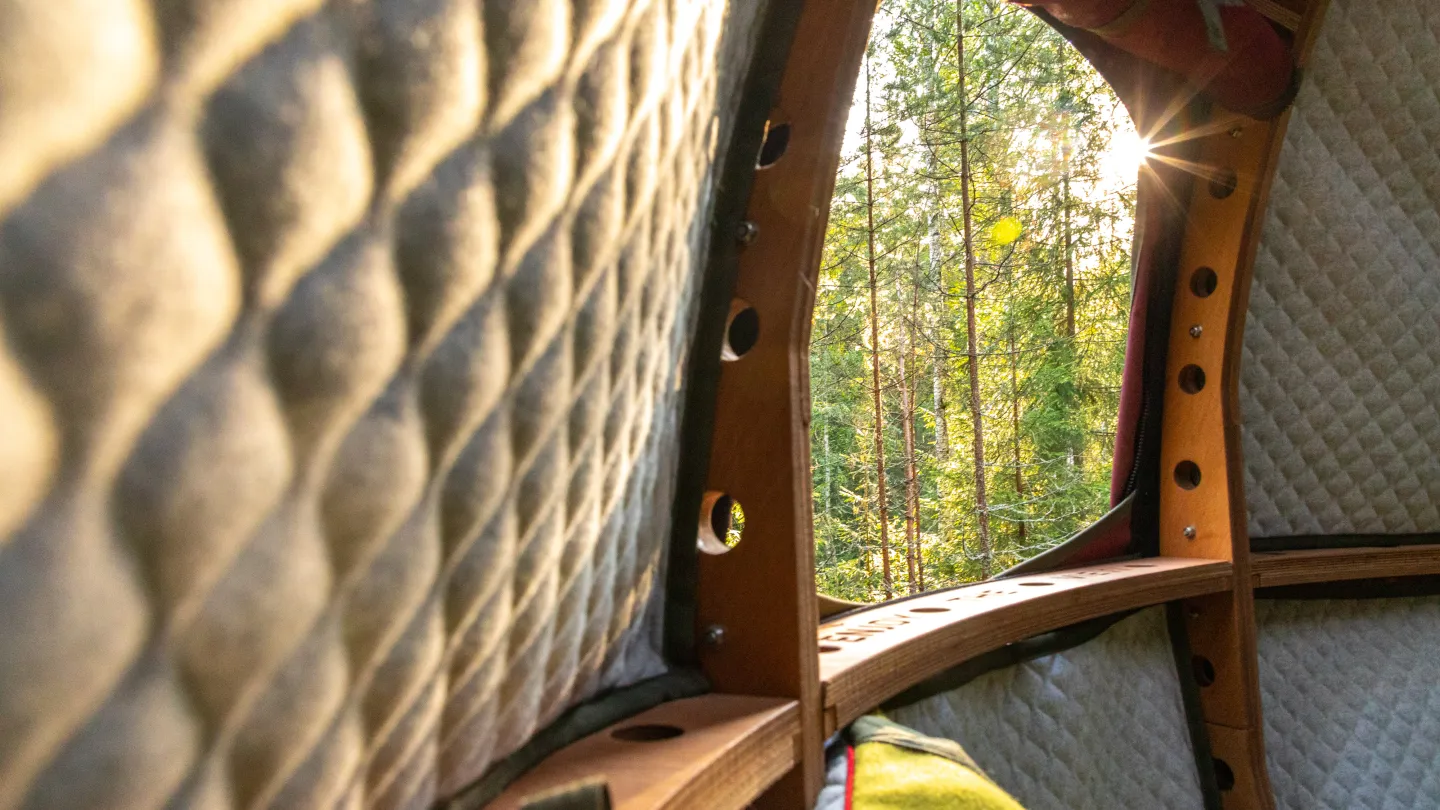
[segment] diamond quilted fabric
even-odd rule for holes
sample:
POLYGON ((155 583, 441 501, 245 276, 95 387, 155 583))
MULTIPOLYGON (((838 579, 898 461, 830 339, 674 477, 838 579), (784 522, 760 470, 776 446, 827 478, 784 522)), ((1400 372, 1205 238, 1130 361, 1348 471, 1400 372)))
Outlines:
POLYGON ((1433 532, 1440 529, 1440 209, 1440 47, 1440 5, 1426 0, 1334 0, 1329 7, 1291 119, 1272 192, 1256 263, 1246 325, 1240 395, 1251 536, 1433 532))
POLYGON ((1440 623, 1440 597, 1361 600, 1259 600, 1256 604, 1261 691, 1263 704, 1268 768, 1278 808, 1297 810, 1395 810, 1440 807, 1440 661, 1435 654, 1435 629, 1440 623))
POLYGON ((714 177, 753 33, 759 3, 690 0, 6 0, 0 9, 0 547, 0 808, 420 807, 465 785, 568 707, 602 690, 662 672, 657 623, 682 380, 714 177))
POLYGON ((1083 645, 984 675, 956 689, 890 712, 891 719, 929 735, 958 741, 988 775, 1029 810, 1066 810, 1070 808, 1158 808, 1184 810, 1204 807, 1163 608, 1152 608, 1123 620, 1083 645))

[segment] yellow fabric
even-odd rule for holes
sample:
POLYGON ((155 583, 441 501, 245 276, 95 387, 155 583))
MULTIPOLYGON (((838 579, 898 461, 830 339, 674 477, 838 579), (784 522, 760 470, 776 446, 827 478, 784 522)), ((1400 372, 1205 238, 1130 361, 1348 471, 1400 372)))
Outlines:
POLYGON ((907 729, 886 723, 884 738, 891 741, 858 740, 854 748, 854 761, 852 810, 917 810, 921 808, 945 808, 949 810, 1023 810, 1022 806, 970 763, 964 764, 956 758, 921 749, 945 750, 953 746, 961 759, 969 760, 951 741, 934 740, 907 729))

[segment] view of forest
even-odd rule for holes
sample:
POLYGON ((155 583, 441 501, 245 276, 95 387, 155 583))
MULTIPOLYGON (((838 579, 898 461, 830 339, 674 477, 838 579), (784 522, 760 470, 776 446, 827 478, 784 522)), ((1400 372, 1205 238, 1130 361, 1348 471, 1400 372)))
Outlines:
POLYGON ((1106 509, 1130 290, 1129 269, 1136 175, 1146 153, 1123 107, 1089 62, 1038 17, 1002 0, 889 0, 881 7, 855 93, 832 208, 815 314, 811 355, 813 472, 818 585, 823 593, 865 602, 983 579, 1051 547, 1100 516, 1106 509))

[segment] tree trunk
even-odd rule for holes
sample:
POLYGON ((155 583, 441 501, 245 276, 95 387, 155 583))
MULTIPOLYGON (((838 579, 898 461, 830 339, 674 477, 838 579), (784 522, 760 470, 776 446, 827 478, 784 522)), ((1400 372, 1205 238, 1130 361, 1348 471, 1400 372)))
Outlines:
POLYGON ((893 597, 893 588, 888 541, 888 511, 887 507, 883 434, 883 406, 880 373, 881 344, 879 339, 874 206, 874 183, 871 110, 871 77, 870 60, 867 54, 866 63, 865 129, 866 145, 865 157, 867 232, 867 258, 870 306, 872 385, 874 413, 874 437, 876 458, 877 498, 883 581, 886 600, 893 597))
MULTIPOLYGON (((936 211, 931 220, 929 252, 930 276, 939 294, 936 312, 936 321, 933 369, 933 402, 936 434, 934 442, 936 459, 943 463, 949 458, 949 442, 943 382, 945 359, 940 336, 946 333, 943 270, 940 262, 938 212, 939 207, 937 198, 936 211)), ((932 167, 934 162, 932 153, 932 167)))
MULTIPOLYGON (((1063 195, 1062 205, 1066 303, 1066 334, 1068 338, 1068 355, 1071 365, 1070 374, 1078 389, 1078 347, 1076 343, 1076 302, 1072 221, 1071 174, 1071 161, 1072 147, 1068 113, 1063 119, 1062 149, 1063 171, 1062 177, 1063 195)), ((1077 470, 1083 469, 1083 443, 1078 447, 1072 448, 1073 464, 1077 470)))
POLYGON ((822 425, 823 459, 823 478, 824 486, 823 515, 828 520, 832 514, 832 490, 830 434, 827 422, 822 425))
POLYGON ((971 176, 969 157, 968 111, 969 103, 965 71, 964 21, 961 7, 957 3, 957 64, 959 108, 962 218, 966 296, 967 350, 970 403, 973 431, 974 481, 978 528, 977 536, 982 564, 982 577, 990 577, 992 561, 986 489, 983 411, 980 391, 979 354, 976 315, 977 292, 975 274, 975 251, 970 188, 971 176))
MULTIPOLYGON (((909 593, 918 593, 920 580, 919 567, 919 504, 914 421, 916 408, 916 389, 914 369, 915 319, 918 315, 918 280, 912 276, 911 302, 911 311, 906 326, 906 335, 901 354, 901 384, 900 388, 902 431, 905 459, 905 509, 906 555, 909 593)), ((900 292, 903 299, 904 293, 903 288, 900 292)))
MULTIPOLYGON (((1013 460, 1014 464, 1014 485, 1017 498, 1024 511, 1025 490, 1022 466, 1022 440, 1020 428, 1020 393, 1018 385, 1018 357, 1013 322, 1009 326, 1008 349, 1010 368, 1012 411, 1013 460)), ((1026 546, 1027 521, 1023 512, 1017 523, 1017 543, 1022 547, 1026 546)))

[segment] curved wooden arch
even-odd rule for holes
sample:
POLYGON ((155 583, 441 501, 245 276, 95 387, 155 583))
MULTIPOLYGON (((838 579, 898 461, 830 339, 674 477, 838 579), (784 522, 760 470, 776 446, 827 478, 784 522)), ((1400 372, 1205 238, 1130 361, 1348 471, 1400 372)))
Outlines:
MULTIPOLYGON (((721 380, 708 489, 740 500, 747 516, 744 543, 724 554, 701 557, 697 630, 711 641, 700 662, 721 693, 667 703, 588 737, 554 755, 508 789, 495 806, 518 807, 539 793, 593 778, 605 778, 615 807, 809 807, 819 787, 823 739, 871 708, 942 671, 993 649, 1085 620, 1161 603, 1184 603, 1192 649, 1215 665, 1216 680, 1200 694, 1214 757, 1228 763, 1236 781, 1222 796, 1226 808, 1273 808, 1265 767, 1253 613, 1253 588, 1440 573, 1440 546, 1249 553, 1239 438, 1238 377, 1249 282, 1270 183, 1289 115, 1267 122, 1224 116, 1192 129, 1205 175, 1194 183, 1173 304, 1161 452, 1160 557, 1081 567, 939 591, 840 616, 815 628, 813 538, 810 524, 808 346, 815 283, 846 114, 875 7, 873 0, 806 0, 770 122, 790 125, 790 141, 781 160, 758 173, 750 204, 748 237, 735 294, 759 315, 761 337, 750 352, 725 364, 721 380), (685 732, 665 739, 627 739, 624 729, 657 725, 685 732), (1181 369, 1201 368, 1208 385, 1182 384, 1181 369), (1211 283, 1189 283, 1200 267, 1215 274, 1211 283)), ((1256 7, 1292 33, 1302 65, 1323 15, 1325 0, 1252 0, 1256 7)))

